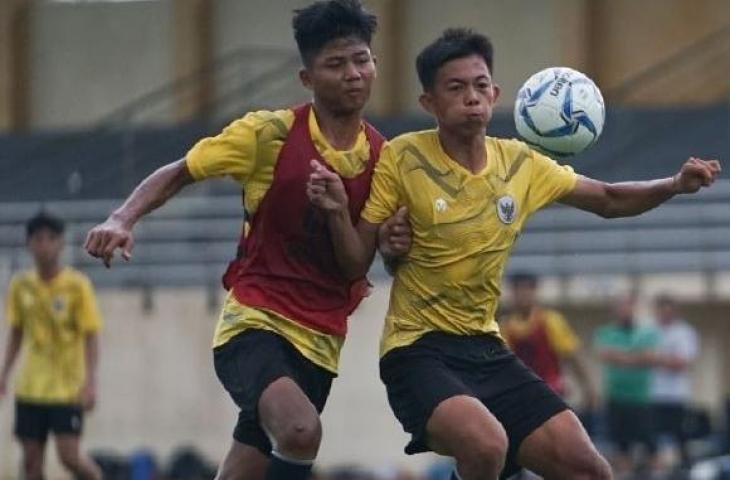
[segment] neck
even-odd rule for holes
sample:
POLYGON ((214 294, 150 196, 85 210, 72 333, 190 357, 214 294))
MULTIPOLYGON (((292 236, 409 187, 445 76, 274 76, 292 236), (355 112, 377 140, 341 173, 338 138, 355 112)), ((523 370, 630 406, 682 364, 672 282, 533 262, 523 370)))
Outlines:
POLYGON ((315 100, 313 107, 319 128, 331 146, 338 150, 350 150, 355 144, 361 129, 362 119, 362 112, 359 110, 351 113, 339 114, 321 106, 315 100))
POLYGON ((534 307, 530 306, 522 306, 517 308, 517 312, 518 312, 520 316, 526 319, 530 317, 533 311, 534 307))
POLYGON ((41 264, 36 266, 36 269, 40 278, 45 282, 47 282, 51 280, 57 276, 61 269, 61 265, 57 262, 43 265, 41 264))
POLYGON ((484 131, 479 131, 474 133, 462 134, 439 127, 438 133, 440 142, 443 149, 447 155, 473 173, 479 173, 486 165, 488 161, 486 151, 484 131))

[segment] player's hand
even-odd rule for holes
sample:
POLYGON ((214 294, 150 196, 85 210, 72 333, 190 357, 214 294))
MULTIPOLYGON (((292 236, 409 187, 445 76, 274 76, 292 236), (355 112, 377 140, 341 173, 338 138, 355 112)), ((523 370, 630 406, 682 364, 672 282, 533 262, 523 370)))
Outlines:
POLYGON ((412 238, 412 229, 409 220, 407 207, 402 206, 395 214, 380 225, 378 232, 379 250, 384 256, 391 257, 398 257, 404 255, 410 250, 412 238))
POLYGON ((131 253, 134 246, 134 238, 131 229, 121 222, 110 217, 109 219, 91 229, 88 233, 84 244, 84 248, 91 256, 102 259, 104 264, 108 269, 111 265, 111 262, 117 249, 121 250, 122 258, 128 261, 131 259, 131 253))
POLYGON ((309 178, 307 185, 307 196, 314 205, 326 211, 342 211, 347 209, 348 205, 348 197, 343 183, 339 176, 328 169, 316 160, 311 160, 310 164, 313 170, 309 178))
POLYGON ((719 160, 705 160, 694 157, 690 157, 682 166, 680 170, 674 177, 674 186, 676 193, 695 193, 702 187, 708 187, 713 183, 721 171, 721 166, 719 160))
POLYGON ((94 384, 90 383, 86 383, 82 389, 80 396, 80 402, 82 407, 84 411, 89 411, 93 410, 96 404, 96 388, 94 384))

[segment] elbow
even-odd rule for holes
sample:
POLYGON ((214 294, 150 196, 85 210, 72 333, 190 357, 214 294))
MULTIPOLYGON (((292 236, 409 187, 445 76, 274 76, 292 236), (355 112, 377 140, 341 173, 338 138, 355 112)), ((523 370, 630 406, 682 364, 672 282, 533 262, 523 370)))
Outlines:
POLYGON ((621 212, 616 209, 612 209, 610 205, 607 205, 594 212, 603 219, 612 219, 619 218, 625 216, 621 212))
POLYGON ((343 273, 346 278, 349 282, 354 282, 366 276, 368 272, 368 268, 360 266, 352 266, 352 267, 344 269, 343 273))

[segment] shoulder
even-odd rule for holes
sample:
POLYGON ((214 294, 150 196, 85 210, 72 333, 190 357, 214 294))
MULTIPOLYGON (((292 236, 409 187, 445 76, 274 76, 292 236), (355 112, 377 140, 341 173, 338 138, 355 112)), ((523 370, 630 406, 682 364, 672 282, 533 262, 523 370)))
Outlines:
POLYGON ((555 309, 549 308, 542 308, 541 310, 545 319, 549 322, 558 323, 567 323, 565 316, 559 311, 555 309))
POLYGON ((603 325, 597 329, 595 333, 595 337, 598 339, 605 339, 611 336, 615 333, 616 330, 614 326, 610 325, 603 325))
POLYGON ((437 137, 437 134, 435 130, 423 130, 425 131, 412 132, 406 133, 398 136, 389 141, 387 145, 388 145, 392 152, 400 154, 414 149, 422 151, 431 147, 437 137))
POLYGON ((34 275, 34 271, 30 269, 26 270, 21 270, 13 274, 8 285, 11 290, 24 286, 31 286, 33 282, 34 275))
POLYGON ((91 282, 88 276, 84 273, 72 267, 66 267, 61 274, 63 277, 63 282, 69 285, 79 287, 83 287, 90 286, 91 282))
POLYGON ((282 139, 286 138, 295 118, 294 111, 290 109, 282 109, 273 111, 263 110, 248 113, 238 121, 255 130, 260 137, 259 140, 263 140, 282 139))

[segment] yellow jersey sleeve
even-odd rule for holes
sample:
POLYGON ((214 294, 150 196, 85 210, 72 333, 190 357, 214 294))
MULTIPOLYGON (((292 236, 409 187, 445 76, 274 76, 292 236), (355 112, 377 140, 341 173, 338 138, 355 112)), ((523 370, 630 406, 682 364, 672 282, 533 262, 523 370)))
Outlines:
POLYGON ((553 350, 561 356, 569 356, 576 352, 580 347, 580 341, 577 336, 564 317, 558 312, 552 311, 547 315, 546 322, 546 327, 549 340, 553 350))
POLYGON ((20 327, 22 323, 20 306, 19 302, 18 293, 19 291, 17 278, 13 277, 10 283, 6 299, 6 304, 5 309, 7 322, 12 327, 20 327))
POLYGON ((404 199, 397 163, 396 155, 392 147, 386 143, 381 150, 378 162, 373 173, 370 194, 361 214, 361 218, 373 224, 380 224, 393 215, 403 203, 404 199))
POLYGON ((259 144, 273 137, 285 139, 294 119, 294 113, 290 110, 280 110, 275 112, 263 111, 250 113, 228 125, 219 135, 200 140, 186 155, 186 163, 192 177, 196 180, 200 180, 211 177, 230 176, 241 184, 245 184, 256 170, 261 160, 257 154, 259 149, 259 144))
POLYGON ((528 202, 527 209, 530 212, 534 212, 550 203, 559 199, 573 191, 577 182, 578 176, 574 171, 572 167, 561 165, 548 157, 534 150, 530 150, 532 157, 532 172, 530 180, 530 190, 527 198, 528 202))
POLYGON ((85 277, 81 277, 80 283, 77 318, 80 328, 83 332, 90 333, 96 332, 100 330, 102 324, 93 287, 89 279, 85 277))

